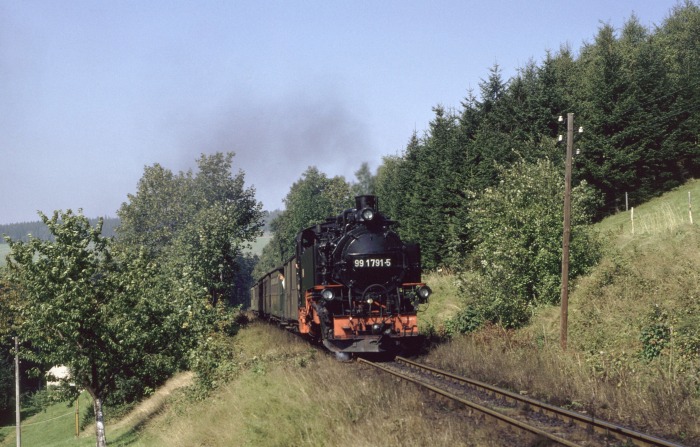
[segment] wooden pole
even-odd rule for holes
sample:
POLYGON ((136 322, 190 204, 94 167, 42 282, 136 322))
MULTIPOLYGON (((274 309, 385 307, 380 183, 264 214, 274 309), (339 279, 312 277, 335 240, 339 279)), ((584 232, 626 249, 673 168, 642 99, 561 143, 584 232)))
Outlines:
POLYGON ((79 404, 80 394, 76 400, 75 415, 75 436, 79 438, 79 404))
POLYGON ((573 123, 574 113, 567 113, 567 143, 566 154, 565 177, 564 211, 562 269, 561 308, 560 344, 563 350, 567 350, 568 320, 568 287, 569 265, 569 250, 571 223, 570 221, 571 207, 571 188, 573 145, 573 133, 574 125, 573 123))

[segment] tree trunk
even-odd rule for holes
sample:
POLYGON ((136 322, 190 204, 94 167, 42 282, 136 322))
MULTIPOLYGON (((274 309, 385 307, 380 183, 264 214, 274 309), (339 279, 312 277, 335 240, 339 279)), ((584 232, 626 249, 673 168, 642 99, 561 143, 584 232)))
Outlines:
POLYGON ((105 434, 105 430, 103 413, 102 408, 102 398, 93 395, 93 403, 95 416, 96 432, 96 447, 105 447, 107 446, 105 434))

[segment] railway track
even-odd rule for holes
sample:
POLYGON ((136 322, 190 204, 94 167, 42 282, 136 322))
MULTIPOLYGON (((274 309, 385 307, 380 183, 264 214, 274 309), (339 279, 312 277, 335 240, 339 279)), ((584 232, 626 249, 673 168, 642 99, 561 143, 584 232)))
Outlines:
POLYGON ((393 363, 375 363, 360 358, 359 363, 366 364, 418 385, 460 403, 501 423, 517 427, 521 430, 562 445, 574 447, 591 446, 612 446, 623 445, 681 447, 681 445, 598 419, 592 416, 575 412, 544 403, 522 395, 498 388, 488 384, 456 375, 397 356, 393 363))

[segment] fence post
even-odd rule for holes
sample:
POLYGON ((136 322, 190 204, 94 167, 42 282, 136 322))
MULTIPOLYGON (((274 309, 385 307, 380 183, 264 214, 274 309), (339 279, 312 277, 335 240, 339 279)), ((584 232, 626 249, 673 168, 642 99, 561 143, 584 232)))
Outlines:
POLYGON ((688 191, 688 203, 689 219, 691 226, 693 223, 692 209, 691 202, 691 193, 692 192, 688 191))
POLYGON ((632 207, 631 210, 631 219, 632 231, 632 235, 636 234, 635 233, 634 222, 634 207, 632 207))

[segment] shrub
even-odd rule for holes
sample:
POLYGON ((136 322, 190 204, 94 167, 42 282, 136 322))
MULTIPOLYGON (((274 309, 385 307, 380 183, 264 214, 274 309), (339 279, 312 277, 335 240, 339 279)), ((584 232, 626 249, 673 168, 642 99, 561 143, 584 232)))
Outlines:
MULTIPOLYGON (((560 171, 550 160, 541 160, 533 164, 521 162, 502 172, 499 186, 487 190, 475 199, 470 210, 469 234, 475 235, 471 264, 475 266, 480 275, 477 281, 465 281, 463 291, 470 307, 452 321, 452 327, 460 331, 471 330, 484 321, 498 322, 505 327, 519 327, 528 321, 534 307, 543 304, 556 304, 560 297, 563 220, 563 183, 560 171)), ((572 192, 572 222, 570 252, 570 274, 572 278, 584 273, 600 259, 601 244, 585 225, 589 222, 596 194, 583 183, 572 192)))

